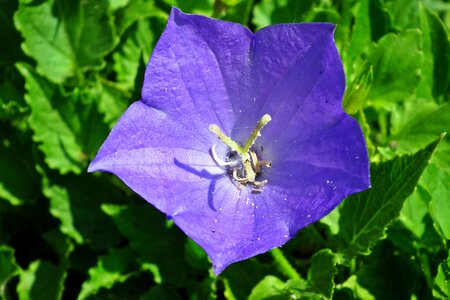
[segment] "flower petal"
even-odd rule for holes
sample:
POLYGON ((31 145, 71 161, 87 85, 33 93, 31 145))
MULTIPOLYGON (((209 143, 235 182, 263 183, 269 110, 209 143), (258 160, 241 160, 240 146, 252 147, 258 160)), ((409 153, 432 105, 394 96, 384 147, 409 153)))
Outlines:
POLYGON ((142 94, 143 102, 167 113, 180 122, 188 123, 194 129, 199 132, 206 132, 208 124, 216 124, 229 135, 234 124, 233 112, 239 108, 232 106, 241 100, 248 98, 245 88, 246 84, 243 79, 248 78, 248 59, 252 33, 246 28, 239 24, 216 20, 202 16, 184 14, 180 10, 173 8, 166 28, 154 50, 146 71, 142 94))
MULTIPOLYGON (((243 114, 237 122, 236 129, 252 127, 261 116, 267 113, 272 116, 272 122, 264 129, 264 133, 260 140, 261 144, 279 144, 283 147, 285 142, 301 131, 305 137, 323 128, 329 127, 343 117, 344 112, 342 108, 341 102, 345 87, 345 77, 340 59, 334 43, 333 33, 335 25, 326 23, 307 23, 303 24, 293 24, 277 25, 265 28, 255 33, 254 44, 252 51, 252 92, 255 101, 248 107, 244 107, 242 111, 251 112, 251 115, 243 114)), ((235 132, 236 136, 246 135, 245 128, 242 133, 235 132)))
POLYGON ((235 186, 226 181, 217 182, 214 200, 216 210, 206 209, 194 209, 176 214, 174 218, 175 223, 207 252, 213 263, 213 267, 216 274, 220 273, 230 264, 259 254, 281 245, 292 238, 283 216, 272 214, 270 204, 279 197, 273 193, 252 194, 249 189, 237 190, 235 186))
POLYGON ((115 126, 89 167, 88 172, 104 171, 113 173, 119 177, 131 188, 145 199, 170 216, 176 212, 186 208, 186 203, 179 203, 174 195, 181 193, 194 193, 201 192, 201 195, 197 195, 199 199, 207 199, 210 181, 223 176, 224 170, 216 165, 209 152, 211 141, 204 138, 181 126, 166 114, 138 101, 129 108, 115 126))
MULTIPOLYGON (((288 199, 287 203, 279 202, 281 206, 278 210, 283 210, 285 206, 289 207, 289 224, 290 232, 294 233, 301 228, 324 217, 342 201, 348 195, 362 191, 370 187, 368 155, 364 139, 358 124, 353 118, 346 116, 338 123, 308 139, 287 146, 272 163, 272 168, 267 170, 266 176, 270 179, 267 187, 288 199)), ((272 209, 277 210, 275 203, 272 209)))

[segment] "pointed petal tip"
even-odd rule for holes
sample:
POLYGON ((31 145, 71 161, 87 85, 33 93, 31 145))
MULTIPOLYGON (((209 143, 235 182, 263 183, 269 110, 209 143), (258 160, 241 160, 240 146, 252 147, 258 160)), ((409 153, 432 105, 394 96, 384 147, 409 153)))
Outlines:
POLYGON ((101 171, 101 170, 98 165, 97 157, 95 158, 93 158, 95 159, 91 161, 88 167, 87 171, 88 173, 92 173, 97 171, 101 171))
POLYGON ((97 169, 95 166, 94 161, 90 163, 87 170, 88 173, 92 173, 98 170, 97 169))
POLYGON ((212 263, 212 268, 215 275, 215 276, 219 276, 223 271, 231 265, 235 263, 245 259, 246 258, 239 258, 229 259, 224 261, 224 257, 223 255, 219 255, 218 257, 208 254, 209 257, 212 263), (220 256, 222 258, 217 258, 220 256))
POLYGON ((175 15, 184 15, 184 13, 178 8, 174 6, 172 6, 170 14, 170 18, 171 17, 175 15))
POLYGON ((214 275, 217 276, 218 276, 224 271, 225 267, 221 266, 217 266, 213 264, 212 268, 213 268, 214 275))
POLYGON ((180 9, 174 6, 172 6, 171 11, 169 17, 169 22, 174 22, 179 21, 186 20, 191 16, 196 16, 198 15, 194 14, 185 13, 180 9))

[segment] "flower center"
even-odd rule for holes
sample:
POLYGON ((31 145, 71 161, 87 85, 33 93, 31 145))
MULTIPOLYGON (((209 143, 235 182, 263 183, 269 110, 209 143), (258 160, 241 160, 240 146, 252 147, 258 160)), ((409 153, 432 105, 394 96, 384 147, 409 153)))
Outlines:
POLYGON ((217 155, 214 144, 211 148, 211 154, 214 160, 219 166, 228 167, 236 184, 239 189, 246 185, 251 185, 253 194, 262 192, 262 187, 268 182, 267 180, 259 181, 256 180, 256 176, 260 173, 263 167, 270 167, 272 162, 265 160, 259 160, 256 152, 252 148, 263 127, 271 121, 271 117, 269 114, 265 114, 258 122, 243 146, 240 145, 222 132, 218 126, 213 124, 209 126, 209 130, 215 134, 225 145, 229 147, 230 151, 226 161, 221 160, 217 155), (238 157, 236 158, 236 153, 238 157))

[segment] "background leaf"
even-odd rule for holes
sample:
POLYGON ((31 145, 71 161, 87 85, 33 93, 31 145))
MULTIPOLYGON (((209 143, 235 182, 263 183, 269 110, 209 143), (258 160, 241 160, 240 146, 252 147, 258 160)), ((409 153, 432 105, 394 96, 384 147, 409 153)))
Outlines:
POLYGON ((141 263, 151 264, 157 266, 157 271, 160 275, 163 282, 180 285, 187 280, 187 274, 177 271, 181 268, 185 268, 183 240, 180 237, 181 232, 176 228, 167 229, 162 214, 157 214, 153 208, 144 203, 125 206, 109 205, 103 205, 102 208, 115 222, 122 234, 129 238, 131 247, 137 252, 141 263))
POLYGON ((104 0, 94 2, 90 1, 69 1, 56 0, 52 1, 42 1, 38 4, 20 2, 19 8, 15 16, 15 25, 21 32, 25 40, 22 46, 25 53, 37 61, 38 70, 54 83, 63 83, 67 77, 82 76, 80 72, 88 69, 99 68, 104 65, 103 56, 112 49, 116 41, 109 17, 107 13, 108 2, 104 0))
POLYGON ((448 138, 442 140, 433 152, 433 140, 443 132, 450 132, 449 90, 450 78, 449 48, 450 4, 449 0, 190 0, 93 0, 0 0, 0 199, 0 299, 13 299, 315 299, 447 299, 449 294, 448 241, 449 237, 450 149, 448 138), (330 22, 336 24, 334 38, 345 68, 347 85, 343 106, 360 124, 364 133, 372 165, 372 190, 350 197, 326 218, 299 231, 296 237, 281 248, 232 265, 216 278, 206 253, 160 213, 145 202, 116 177, 108 174, 86 174, 86 168, 111 129, 129 105, 140 98, 146 65, 165 26, 173 5, 183 11, 240 23, 253 31, 272 24, 304 22, 330 22))
MULTIPOLYGON (((433 139, 437 135, 441 133, 450 131, 450 121, 448 116, 450 115, 450 104, 446 103, 441 105, 437 105, 433 102, 415 101, 410 103, 405 104, 404 108, 394 112, 393 116, 391 142, 395 149, 403 153, 410 153, 418 150, 423 147, 433 139)), ((437 149, 437 153, 432 157, 432 161, 449 172, 450 170, 450 158, 448 155, 450 148, 449 138, 445 138, 437 149)))
POLYGON ((414 89, 419 84, 420 76, 420 69, 422 65, 423 55, 421 48, 421 41, 422 35, 419 30, 409 30, 396 34, 389 34, 382 37, 371 51, 368 61, 373 66, 374 80, 368 98, 374 105, 380 105, 387 107, 393 103, 401 101, 414 93, 414 89))
POLYGON ((364 192, 350 197, 345 201, 340 210, 339 236, 343 241, 343 248, 342 252, 347 258, 351 258, 358 254, 369 254, 372 246, 379 240, 385 237, 385 229, 398 215, 406 198, 414 191, 415 186, 427 164, 430 157, 439 143, 441 139, 441 137, 430 144, 424 149, 411 156, 404 156, 385 163, 371 166, 371 176, 372 188, 364 192))
POLYGON ((13 249, 2 244, 0 247, 0 296, 5 296, 4 294, 5 286, 10 278, 20 273, 20 267, 16 264, 13 249))
POLYGON ((124 282, 132 275, 132 272, 136 270, 136 263, 134 260, 134 254, 132 250, 128 248, 124 248, 122 249, 113 249, 111 252, 104 256, 99 257, 97 265, 89 270, 89 279, 84 282, 79 295, 77 299, 86 299, 90 296, 94 296, 102 288, 110 289, 114 284, 124 282))
POLYGON ((63 285, 66 274, 62 268, 53 264, 53 263, 46 261, 36 261, 31 263, 28 269, 24 270, 20 276, 20 281, 17 287, 17 290, 20 300, 30 299, 46 299, 50 300, 55 299, 61 299, 63 289, 63 285))
POLYGON ((17 67, 21 73, 26 79, 26 86, 27 92, 25 99, 32 111, 29 121, 30 126, 34 132, 33 140, 40 143, 40 148, 46 156, 46 161, 51 168, 59 169, 62 174, 70 172, 80 173, 82 169, 82 164, 84 156, 81 146, 77 143, 75 135, 66 121, 60 106, 64 104, 63 97, 57 87, 53 85, 34 71, 30 66, 23 64, 18 64, 17 67))

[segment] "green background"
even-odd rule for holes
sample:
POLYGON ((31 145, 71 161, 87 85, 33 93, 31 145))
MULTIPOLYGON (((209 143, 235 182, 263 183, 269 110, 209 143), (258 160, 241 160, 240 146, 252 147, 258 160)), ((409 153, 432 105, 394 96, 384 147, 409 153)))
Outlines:
POLYGON ((0 0, 0 299, 362 299, 447 299, 450 293, 449 239, 450 235, 450 139, 441 133, 450 132, 450 47, 449 42, 450 2, 439 0, 238 0, 207 1, 172 0, 0 0), (347 76, 347 88, 343 103, 345 110, 359 121, 365 134, 370 155, 372 188, 360 194, 351 196, 326 218, 302 230, 286 246, 233 265, 217 277, 212 274, 211 264, 203 251, 162 214, 130 191, 121 181, 109 174, 87 174, 87 166, 112 127, 130 103, 139 99, 145 67, 153 48, 165 25, 172 5, 188 13, 196 13, 241 23, 254 30, 271 24, 321 21, 338 23, 335 36, 347 76))

